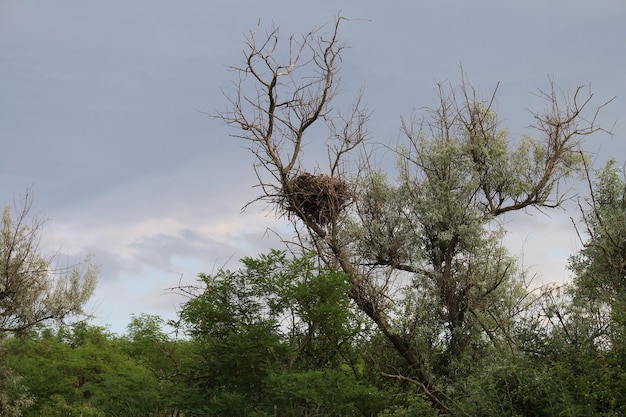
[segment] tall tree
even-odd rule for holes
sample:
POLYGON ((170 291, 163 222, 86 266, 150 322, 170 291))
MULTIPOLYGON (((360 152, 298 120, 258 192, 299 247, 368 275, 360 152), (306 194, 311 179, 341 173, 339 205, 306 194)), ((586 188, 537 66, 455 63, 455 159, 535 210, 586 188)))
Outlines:
POLYGON ((256 159, 255 169, 262 192, 259 198, 267 201, 293 222, 301 238, 297 244, 314 249, 327 264, 345 272, 350 298, 378 327, 409 368, 388 375, 414 382, 439 410, 452 414, 447 388, 479 354, 486 338, 495 344, 506 338, 507 319, 519 312, 520 289, 514 262, 501 245, 502 226, 498 219, 506 213, 536 208, 540 210, 559 206, 566 196, 561 193, 563 180, 584 165, 578 149, 581 139, 602 129, 596 123, 597 112, 584 115, 593 95, 582 87, 562 96, 552 82, 548 91, 538 93, 546 102, 545 110, 534 114, 536 138, 528 136, 513 142, 499 125, 494 107, 495 93, 482 100, 464 77, 459 87, 439 85, 439 104, 423 117, 403 124, 406 141, 397 150, 399 176, 390 182, 385 174, 366 169, 350 172, 349 166, 373 166, 367 159, 358 164, 349 156, 366 144, 368 114, 361 106, 360 95, 351 109, 341 113, 332 106, 341 82, 339 70, 345 44, 339 38, 338 29, 345 19, 339 16, 326 34, 318 28, 299 37, 289 36, 283 50, 278 27, 264 33, 254 30, 247 38, 243 66, 234 68, 240 75, 233 94, 227 96, 231 108, 216 116, 238 130, 233 136, 246 140, 256 159), (305 167, 304 143, 317 125, 327 127, 328 169, 321 173, 305 167))
POLYGON ((613 160, 609 160, 603 169, 595 171, 595 179, 592 179, 592 171, 588 168, 587 173, 590 196, 579 204, 582 217, 582 226, 578 228, 583 247, 578 253, 570 258, 570 268, 574 275, 572 292, 574 309, 566 336, 571 343, 581 345, 580 338, 586 343, 587 356, 591 356, 586 372, 594 387, 590 402, 597 411, 608 410, 619 415, 626 413, 626 373, 623 366, 626 360, 626 175, 621 167, 613 160))
MULTIPOLYGON (((44 221, 40 219, 30 217, 32 198, 28 193, 13 205, 4 207, 0 228, 0 345, 8 335, 23 332, 50 320, 61 321, 69 316, 85 314, 83 307, 94 291, 99 269, 87 259, 82 265, 66 267, 60 265, 56 256, 46 254, 40 244, 44 221)), ((19 377, 6 367, 3 360, 0 366, 0 413, 7 416, 20 415, 21 409, 31 403, 23 391, 17 388, 19 377)), ((0 349, 0 359, 4 359, 4 349, 0 349)))
POLYGON ((614 160, 610 160, 603 169, 597 172, 597 180, 593 181, 588 176, 591 194, 585 205, 580 203, 583 224, 581 236, 583 247, 581 251, 570 259, 570 269, 575 273, 574 282, 577 298, 597 312, 606 311, 611 322, 610 328, 619 333, 611 336, 623 341, 626 334, 626 180, 621 169, 614 160))
POLYGON ((552 287, 544 291, 544 295, 515 327, 516 349, 509 353, 500 351, 491 356, 491 363, 469 379, 469 392, 464 404, 470 415, 489 416, 509 415, 552 416, 556 415, 617 416, 626 413, 626 373, 623 365, 626 360, 626 282, 626 180, 620 167, 611 159, 602 170, 586 170, 590 196, 579 201, 581 220, 576 225, 583 248, 570 258, 569 268, 574 274, 572 283, 552 287))

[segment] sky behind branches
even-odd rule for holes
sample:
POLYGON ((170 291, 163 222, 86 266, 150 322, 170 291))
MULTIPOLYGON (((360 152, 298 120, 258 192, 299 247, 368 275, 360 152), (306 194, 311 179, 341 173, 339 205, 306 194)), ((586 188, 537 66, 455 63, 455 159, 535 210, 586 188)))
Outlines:
MULTIPOLYGON (((363 87, 363 101, 372 113, 368 124, 372 143, 393 144, 400 138, 400 120, 436 104, 436 82, 457 83, 463 69, 474 88, 488 96, 499 83, 497 107, 502 127, 508 127, 512 140, 530 132, 531 110, 540 111, 544 105, 535 93, 549 87, 549 77, 565 91, 589 84, 594 94, 593 106, 618 96, 601 114, 599 121, 615 135, 599 134, 588 139, 585 149, 593 154, 596 168, 610 157, 626 163, 626 4, 623 0, 506 2, 498 1, 317 1, 147 1, 0 1, 0 8, 0 203, 7 204, 31 186, 35 199, 34 210, 50 219, 46 228, 46 241, 74 260, 92 252, 103 273, 90 306, 98 325, 110 325, 113 331, 123 332, 131 314, 148 313, 173 318, 181 298, 166 290, 181 283, 193 283, 198 272, 209 272, 245 256, 254 256, 280 244, 268 227, 287 234, 290 229, 262 204, 251 205, 244 213, 240 209, 257 195, 251 156, 224 125, 205 114, 227 109, 222 91, 232 91, 235 74, 226 67, 241 64, 244 36, 259 23, 262 30, 276 24, 285 38, 333 21, 337 14, 356 20, 343 23, 340 34, 350 48, 344 52, 341 75, 344 85, 336 106, 348 106, 363 87)), ((553 211, 547 217, 535 211, 506 218, 508 246, 540 280, 566 280, 565 261, 579 246, 570 218, 577 215, 571 203, 566 211, 553 211)), ((310 143, 312 162, 323 165, 323 155, 310 143)))

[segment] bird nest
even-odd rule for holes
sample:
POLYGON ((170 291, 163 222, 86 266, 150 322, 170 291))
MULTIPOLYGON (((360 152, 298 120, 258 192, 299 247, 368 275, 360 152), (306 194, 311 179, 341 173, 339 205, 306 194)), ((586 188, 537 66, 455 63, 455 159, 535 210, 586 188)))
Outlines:
POLYGON ((283 187, 284 208, 289 213, 294 213, 300 217, 303 215, 321 225, 326 225, 332 222, 337 216, 349 203, 351 199, 351 193, 346 182, 338 178, 330 177, 325 174, 314 175, 310 173, 304 172, 290 179, 289 187, 283 187))

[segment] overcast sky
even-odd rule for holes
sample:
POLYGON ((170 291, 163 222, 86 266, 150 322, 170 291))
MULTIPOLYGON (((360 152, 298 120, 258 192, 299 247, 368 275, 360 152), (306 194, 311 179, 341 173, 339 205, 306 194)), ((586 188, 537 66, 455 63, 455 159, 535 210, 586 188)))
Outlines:
MULTIPOLYGON (((0 203, 5 204, 31 186, 35 197, 34 211, 48 217, 45 240, 73 258, 93 253, 102 268, 99 284, 90 305, 97 323, 122 334, 131 314, 148 313, 173 318, 180 299, 166 291, 180 282, 192 283, 199 272, 209 272, 231 260, 258 254, 280 244, 265 231, 268 226, 280 227, 262 204, 241 212, 241 207, 255 196, 252 157, 221 123, 202 113, 226 109, 221 89, 229 91, 234 74, 225 67, 241 63, 244 35, 260 21, 262 27, 279 26, 283 34, 306 31, 330 21, 337 15, 368 20, 347 22, 340 33, 349 46, 343 61, 344 98, 347 104, 363 86, 364 100, 372 114, 368 128, 377 142, 393 142, 399 138, 400 118, 435 102, 435 81, 458 81, 461 64, 475 88, 487 94, 500 82, 497 107, 503 127, 509 128, 512 139, 529 132, 530 109, 541 110, 542 102, 533 94, 537 88, 547 88, 551 76, 563 90, 590 83, 598 105, 616 95, 616 100, 602 112, 600 122, 613 129, 614 137, 601 133, 590 139, 585 148, 595 154, 598 166, 610 156, 626 163, 626 3, 622 0, 438 1, 165 1, 147 0, 57 1, 0 0, 0 203)), ((565 259, 579 247, 570 220, 575 211, 514 217, 507 224, 511 252, 524 256, 524 264, 546 281, 566 279, 565 259)))

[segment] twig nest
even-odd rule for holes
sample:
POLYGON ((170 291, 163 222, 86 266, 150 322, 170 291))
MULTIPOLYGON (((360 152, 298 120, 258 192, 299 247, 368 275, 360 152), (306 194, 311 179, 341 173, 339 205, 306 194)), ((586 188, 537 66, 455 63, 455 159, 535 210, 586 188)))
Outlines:
POLYGON ((325 174, 314 175, 308 172, 304 172, 290 179, 289 190, 283 189, 283 196, 285 200, 285 207, 288 212, 299 213, 303 214, 320 225, 327 225, 348 205, 351 199, 351 194, 348 186, 345 181, 339 178, 331 177, 325 174))

